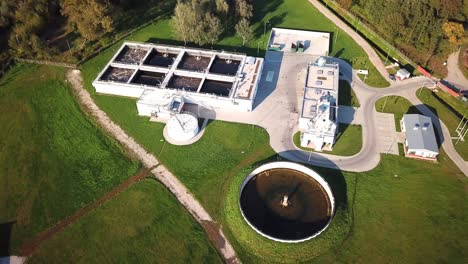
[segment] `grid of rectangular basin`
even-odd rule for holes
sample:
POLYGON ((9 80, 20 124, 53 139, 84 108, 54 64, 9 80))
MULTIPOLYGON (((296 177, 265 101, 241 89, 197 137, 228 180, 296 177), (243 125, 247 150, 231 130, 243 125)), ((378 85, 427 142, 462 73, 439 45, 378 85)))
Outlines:
POLYGON ((170 68, 173 63, 178 55, 178 53, 177 52, 161 50, 159 51, 155 49, 152 49, 150 53, 143 63, 144 65, 160 67, 170 68))
POLYGON ((230 58, 229 57, 223 58, 216 56, 210 68, 209 72, 211 73, 235 76, 239 68, 241 61, 230 58))
POLYGON ((177 66, 178 69, 191 70, 189 71, 205 72, 205 71, 208 67, 211 60, 211 57, 201 56, 203 55, 185 53, 182 59, 177 66))
POLYGON ((138 71, 135 76, 132 80, 131 83, 143 84, 145 85, 156 86, 160 86, 164 80, 164 79, 166 75, 165 73, 146 71, 138 70, 138 71))
POLYGON ((173 75, 170 80, 167 86, 167 88, 173 88, 178 90, 182 90, 194 92, 198 92, 197 91, 202 79, 193 77, 182 76, 178 75, 173 75))
POLYGON ((117 62, 127 64, 133 64, 135 65, 140 64, 141 60, 142 61, 149 49, 147 49, 139 47, 134 47, 127 45, 121 50, 121 51, 115 59, 114 61, 117 62))
POLYGON ((233 86, 233 82, 229 82, 210 80, 206 79, 203 84, 200 90, 201 93, 212 94, 214 94, 218 96, 223 96, 227 97, 229 96, 233 86))
POLYGON ((134 69, 130 69, 120 68, 109 66, 108 68, 101 77, 100 80, 103 81, 111 81, 125 83, 128 81, 135 70, 134 69))

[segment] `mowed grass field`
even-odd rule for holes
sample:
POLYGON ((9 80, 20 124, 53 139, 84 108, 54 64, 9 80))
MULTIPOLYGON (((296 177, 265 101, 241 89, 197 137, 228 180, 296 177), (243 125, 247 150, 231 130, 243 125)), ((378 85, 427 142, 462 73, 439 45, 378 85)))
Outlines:
POLYGON ((11 252, 15 253, 19 245, 39 232, 51 226, 81 207, 93 201, 138 171, 141 166, 137 160, 129 159, 119 145, 105 135, 82 113, 73 96, 70 88, 64 81, 64 69, 41 66, 19 65, 10 70, 0 81, 0 223, 12 223, 12 229, 10 245, 11 252))
POLYGON ((215 249, 210 245, 202 228, 192 219, 190 214, 178 202, 168 190, 154 178, 149 178, 138 182, 112 200, 84 217, 42 245, 34 256, 27 261, 31 263, 66 263, 72 261, 82 263, 222 263, 215 249))
MULTIPOLYGON (((418 98, 432 110, 448 128, 452 137, 456 137, 458 135, 455 131, 461 120, 462 113, 457 113, 455 109, 443 103, 443 99, 439 99, 439 96, 443 98, 445 92, 439 91, 435 94, 430 90, 426 88, 420 88, 424 90, 418 90, 417 93, 418 98)), ((468 160, 468 139, 465 135, 465 141, 459 141, 455 146, 456 140, 451 141, 454 143, 455 148, 462 158, 466 161, 468 160)))
POLYGON ((270 147, 268 134, 263 128, 219 121, 211 121, 207 126, 204 134, 198 142, 187 146, 175 146, 168 143, 164 140, 163 133, 164 124, 149 121, 149 117, 138 117, 135 99, 99 95, 95 95, 95 99, 98 104, 110 117, 147 150, 154 154, 191 190, 213 217, 220 220, 222 204, 226 186, 226 181, 240 170, 253 163, 270 157, 276 153, 270 147))
POLYGON ((394 114, 395 124, 396 129, 398 132, 401 131, 400 122, 404 114, 421 114, 406 98, 398 96, 387 96, 381 98, 376 102, 375 107, 376 111, 384 113, 390 113, 394 114))

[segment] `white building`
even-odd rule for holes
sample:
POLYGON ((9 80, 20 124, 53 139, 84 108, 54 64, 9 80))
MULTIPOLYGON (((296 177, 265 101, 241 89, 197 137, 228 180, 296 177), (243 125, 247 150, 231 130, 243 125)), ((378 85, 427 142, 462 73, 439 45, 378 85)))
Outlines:
POLYGON ((330 150, 334 144, 338 126, 338 99, 339 77, 339 64, 328 64, 325 58, 321 57, 316 63, 308 65, 306 81, 300 118, 298 127, 301 132, 301 146, 313 148, 319 152, 324 148, 330 150))
POLYGON ((402 68, 397 71, 396 75, 395 75, 398 80, 402 80, 410 78, 411 74, 406 69, 402 68))
POLYGON ((130 42, 125 42, 94 81, 93 85, 98 93, 117 95, 138 98, 137 106, 139 115, 150 116, 169 117, 174 114, 183 111, 183 107, 191 104, 200 105, 213 109, 220 109, 230 111, 252 111, 253 105, 261 75, 263 64, 263 58, 248 57, 244 54, 181 47, 130 42))
POLYGON ((431 118, 422 115, 416 114, 405 114, 400 122, 402 132, 404 132, 406 136, 404 147, 406 157, 429 159, 434 161, 439 153, 438 147, 431 118))

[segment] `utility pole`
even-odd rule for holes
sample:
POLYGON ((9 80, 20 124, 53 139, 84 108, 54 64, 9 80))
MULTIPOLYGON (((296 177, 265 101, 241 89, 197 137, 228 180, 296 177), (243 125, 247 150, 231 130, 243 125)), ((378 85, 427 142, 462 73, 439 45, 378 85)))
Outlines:
POLYGON ((385 66, 388 60, 390 49, 392 47, 388 47, 387 50, 387 54, 386 59, 384 64, 385 66))
POLYGON ((269 20, 268 20, 264 22, 264 30, 263 37, 265 37, 266 31, 266 25, 269 24, 269 20))
POLYGON ((335 28, 336 36, 334 40, 334 45, 335 45, 337 40, 339 31, 338 32, 336 25, 335 28))

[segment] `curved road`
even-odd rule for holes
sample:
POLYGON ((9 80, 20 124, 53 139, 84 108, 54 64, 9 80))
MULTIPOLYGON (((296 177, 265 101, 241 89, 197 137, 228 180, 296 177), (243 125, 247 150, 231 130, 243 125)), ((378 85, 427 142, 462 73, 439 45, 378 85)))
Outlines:
MULTIPOLYGON (((292 141, 293 132, 297 131, 294 126, 288 125, 280 129, 264 123, 257 124, 266 128, 270 135, 270 142, 274 150, 285 158, 298 162, 306 163, 318 166, 326 167, 349 171, 361 172, 370 170, 376 167, 380 160, 380 154, 377 148, 378 140, 375 119, 376 112, 375 107, 376 101, 383 96, 394 95, 405 97, 425 115, 431 117, 435 127, 439 133, 442 146, 447 154, 465 175, 468 175, 468 163, 462 159, 455 149, 452 142, 449 131, 445 125, 416 97, 416 92, 418 88, 432 84, 432 82, 427 77, 417 77, 401 82, 395 83, 387 88, 374 88, 367 85, 358 78, 356 72, 344 61, 335 58, 334 60, 340 64, 340 70, 343 74, 343 78, 352 84, 353 89, 359 99, 364 122, 362 125, 363 137, 363 146, 360 152, 355 155, 346 157, 302 151, 297 148, 292 141)), ((298 123, 297 119, 292 122, 298 123)))

